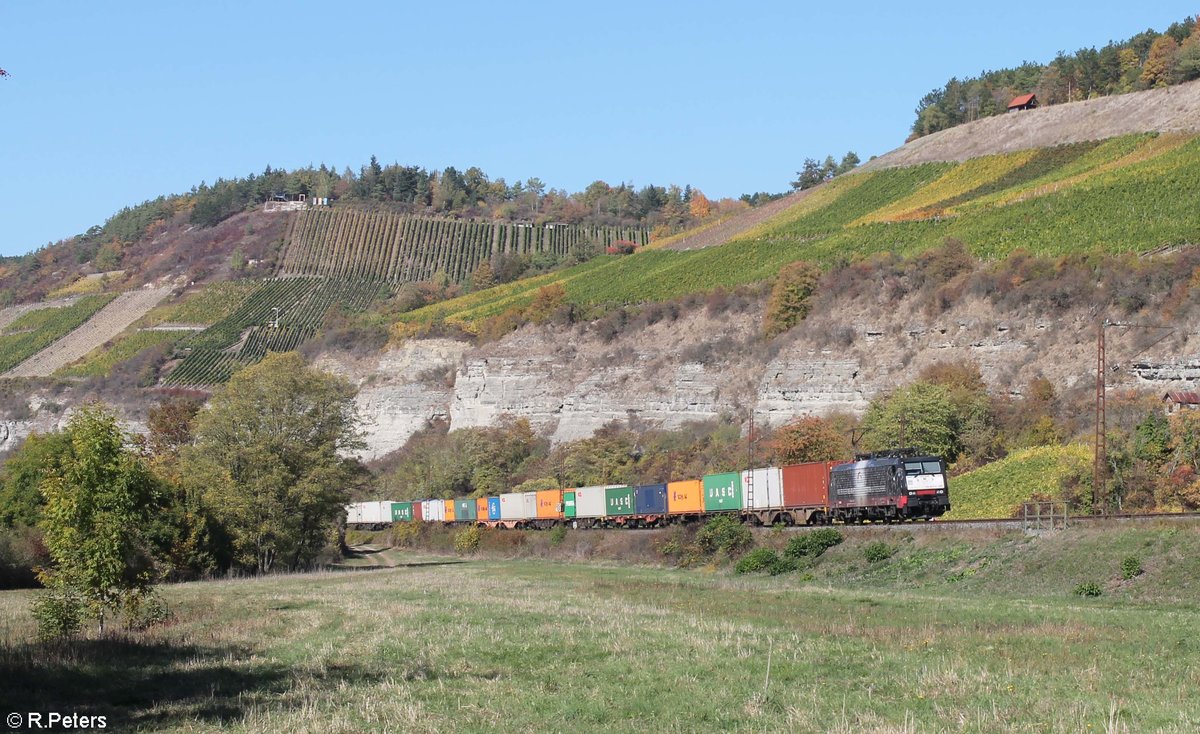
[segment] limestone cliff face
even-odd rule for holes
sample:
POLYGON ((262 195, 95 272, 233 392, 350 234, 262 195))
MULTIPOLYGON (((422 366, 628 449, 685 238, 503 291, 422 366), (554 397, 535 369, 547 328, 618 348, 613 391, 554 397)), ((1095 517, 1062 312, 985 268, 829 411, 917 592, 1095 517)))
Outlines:
MULTIPOLYGON (((871 303, 850 303, 811 318, 771 344, 758 339, 761 317, 758 312, 712 317, 700 311, 624 334, 608 342, 584 328, 561 330, 528 326, 498 342, 475 347, 445 339, 416 340, 382 354, 375 363, 350 365, 327 357, 318 364, 353 377, 361 386, 359 406, 367 421, 368 459, 396 449, 431 418, 449 418, 451 428, 493 425, 504 415, 523 417, 557 442, 583 438, 611 420, 637 419, 641 424, 668 428, 729 414, 744 419, 753 410, 757 422, 778 425, 800 415, 865 411, 872 398, 913 380, 924 367, 942 361, 967 359, 977 362, 993 391, 1019 393, 1034 377, 1047 376, 1063 394, 1077 389, 1082 410, 1088 410, 1087 392, 1094 383, 1095 322, 1088 312, 1068 312, 1051 318, 1037 313, 1000 313, 988 302, 967 299, 938 316, 925 316, 916 300, 885 309, 871 303)), ((1181 334, 1109 374, 1110 386, 1149 389, 1194 389, 1200 374, 1197 338, 1181 334)), ((1117 334, 1110 338, 1110 365, 1137 351, 1135 342, 1117 334)))

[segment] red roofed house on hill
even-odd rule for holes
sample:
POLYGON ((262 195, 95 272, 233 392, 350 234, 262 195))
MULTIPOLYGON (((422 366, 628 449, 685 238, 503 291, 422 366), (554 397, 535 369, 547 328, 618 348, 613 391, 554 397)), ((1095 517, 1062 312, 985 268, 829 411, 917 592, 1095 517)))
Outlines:
POLYGON ((1010 102, 1007 108, 1008 112, 1038 108, 1038 102, 1035 94, 1031 93, 1016 97, 1010 102))

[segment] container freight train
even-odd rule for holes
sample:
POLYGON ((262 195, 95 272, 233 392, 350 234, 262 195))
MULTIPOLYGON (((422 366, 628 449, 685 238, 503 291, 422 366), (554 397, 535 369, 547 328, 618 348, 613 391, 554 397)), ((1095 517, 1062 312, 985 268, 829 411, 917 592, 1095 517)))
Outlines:
POLYGON ((656 527, 704 519, 719 514, 734 514, 745 522, 764 525, 808 525, 873 522, 886 523, 935 519, 951 509, 945 462, 939 457, 917 455, 908 449, 861 455, 854 462, 819 462, 708 475, 698 479, 643 485, 607 485, 513 493, 469 499, 353 503, 347 507, 347 527, 379 529, 401 520, 511 528, 590 527, 656 527))

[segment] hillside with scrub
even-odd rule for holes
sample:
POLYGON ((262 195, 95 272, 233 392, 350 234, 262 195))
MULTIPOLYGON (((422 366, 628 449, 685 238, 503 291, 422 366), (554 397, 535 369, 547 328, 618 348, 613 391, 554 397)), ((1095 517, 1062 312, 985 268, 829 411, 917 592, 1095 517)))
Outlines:
POLYGON ((1200 136, 1182 133, 1133 135, 977 158, 958 163, 941 162, 843 175, 816 188, 769 218, 715 246, 692 250, 651 249, 626 256, 607 256, 552 274, 474 293, 401 314, 399 334, 418 333, 437 324, 492 334, 518 325, 546 304, 534 302, 538 295, 592 314, 615 305, 666 301, 693 293, 732 288, 771 279, 784 264, 804 260, 828 268, 886 253, 914 256, 955 239, 982 260, 997 260, 1019 251, 1045 257, 1151 253, 1193 244, 1199 235, 1200 217, 1192 203, 1200 189, 1193 172, 1200 161, 1200 136))

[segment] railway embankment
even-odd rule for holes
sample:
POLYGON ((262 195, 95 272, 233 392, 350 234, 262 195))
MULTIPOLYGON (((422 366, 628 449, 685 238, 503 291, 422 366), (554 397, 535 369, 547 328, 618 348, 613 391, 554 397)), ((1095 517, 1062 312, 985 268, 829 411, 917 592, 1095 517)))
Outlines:
MULTIPOLYGON (((1069 523, 1065 530, 1029 533, 1019 525, 976 526, 947 523, 838 527, 842 540, 818 556, 800 557, 797 569, 785 575, 789 583, 844 588, 916 589, 946 595, 995 594, 1020 598, 1055 597, 1099 590, 1100 596, 1142 603, 1193 605, 1200 596, 1200 519, 1163 518, 1138 520, 1122 519, 1069 523)), ((759 528, 751 530, 752 544, 734 552, 706 551, 698 542, 699 526, 641 530, 572 530, 530 531, 478 529, 478 544, 466 550, 460 534, 471 530, 408 525, 375 533, 350 532, 346 539, 357 548, 345 562, 349 568, 407 566, 412 558, 431 554, 464 559, 543 559, 631 566, 686 567, 702 574, 733 574, 736 559, 756 547, 784 552, 793 538, 812 530, 759 528)))

